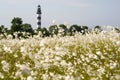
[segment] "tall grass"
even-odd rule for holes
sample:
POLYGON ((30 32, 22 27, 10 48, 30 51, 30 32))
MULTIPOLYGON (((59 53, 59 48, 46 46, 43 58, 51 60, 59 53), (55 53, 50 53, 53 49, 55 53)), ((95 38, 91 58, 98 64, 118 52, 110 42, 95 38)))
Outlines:
POLYGON ((7 80, 120 80, 120 35, 119 33, 111 32, 102 32, 104 33, 95 34, 93 33, 84 35, 78 34, 73 35, 75 36, 67 36, 61 37, 57 36, 51 37, 42 38, 37 36, 35 36, 32 38, 18 40, 20 39, 1 39, 0 42, 0 79, 7 80))

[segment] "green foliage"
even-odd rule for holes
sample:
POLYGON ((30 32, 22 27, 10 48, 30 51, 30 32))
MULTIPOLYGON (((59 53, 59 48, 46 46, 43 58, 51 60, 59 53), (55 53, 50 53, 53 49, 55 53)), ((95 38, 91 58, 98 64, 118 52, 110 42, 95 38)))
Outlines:
POLYGON ((102 30, 101 26, 95 26, 94 29, 95 33, 100 33, 102 30))
POLYGON ((62 24, 60 24, 59 27, 59 33, 63 34, 61 35, 63 36, 67 35, 68 31, 68 29, 66 25, 62 24))
POLYGON ((49 27, 49 28, 50 35, 54 36, 52 35, 57 35, 58 33, 58 26, 57 25, 53 25, 49 27))
POLYGON ((14 17, 11 22, 12 23, 11 27, 11 31, 14 32, 16 32, 20 31, 21 33, 22 29, 22 22, 23 22, 21 18, 17 17, 14 17))
MULTIPOLYGON (((12 35, 13 40, 15 38, 20 38, 18 39, 25 38, 29 38, 34 36, 37 35, 40 37, 50 37, 56 35, 58 35, 62 37, 63 36, 73 36, 77 33, 79 33, 83 35, 85 35, 89 33, 95 33, 97 34, 103 31, 102 28, 102 26, 95 26, 93 29, 93 30, 86 26, 80 26, 76 24, 70 26, 62 24, 58 25, 52 25, 49 27, 48 28, 48 29, 44 27, 40 28, 42 27, 38 27, 38 28, 33 30, 32 26, 30 25, 32 24, 24 23, 23 24, 22 18, 16 17, 14 17, 11 22, 11 26, 10 29, 5 28, 4 25, 1 25, 0 28, 0 37, 1 35, 0 39, 5 38, 6 38, 7 35, 12 35)), ((114 31, 118 33, 120 32, 120 29, 118 28, 113 28, 113 32, 114 31)))
POLYGON ((8 33, 7 32, 7 28, 4 27, 4 25, 1 25, 0 28, 0 34, 8 33))
POLYGON ((83 31, 82 30, 81 26, 79 26, 75 24, 71 26, 70 25, 69 31, 70 35, 74 35, 74 33, 79 32, 83 31))
POLYGON ((81 27, 82 31, 81 29, 82 34, 84 34, 88 33, 88 29, 90 29, 86 26, 83 26, 81 27))
POLYGON ((6 37, 8 33, 8 29, 3 26, 5 25, 1 25, 0 28, 0 35, 1 35, 0 39, 5 38, 6 38, 6 37))
POLYGON ((43 36, 41 37, 48 37, 50 35, 48 30, 46 28, 42 28, 41 31, 43 36))
POLYGON ((22 25, 22 32, 34 33, 33 32, 33 30, 31 25, 26 23, 22 25))
POLYGON ((115 32, 120 33, 120 29, 118 28, 113 28, 113 29, 115 32))

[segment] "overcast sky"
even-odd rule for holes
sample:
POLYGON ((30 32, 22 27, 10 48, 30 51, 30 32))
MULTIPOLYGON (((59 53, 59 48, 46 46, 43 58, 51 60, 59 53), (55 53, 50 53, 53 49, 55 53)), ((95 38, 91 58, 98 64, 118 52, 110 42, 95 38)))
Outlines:
POLYGON ((6 27, 10 27, 11 25, 11 23, 10 23, 14 16, 15 17, 19 17, 23 19, 24 23, 28 23, 32 25, 35 29, 36 27, 36 17, 37 5, 39 4, 41 5, 42 13, 42 25, 43 27, 47 27, 53 24, 52 21, 54 20, 56 24, 63 24, 63 23, 71 25, 72 24, 85 25, 89 27, 92 27, 96 25, 107 25, 116 26, 120 26, 120 0, 1 0, 0 3, 0 25, 5 25, 6 27))

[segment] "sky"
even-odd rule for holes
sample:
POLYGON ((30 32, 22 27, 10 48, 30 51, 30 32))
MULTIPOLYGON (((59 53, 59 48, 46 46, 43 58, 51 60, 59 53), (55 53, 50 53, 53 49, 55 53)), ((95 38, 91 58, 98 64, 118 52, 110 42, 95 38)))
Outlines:
POLYGON ((31 24, 33 28, 36 28, 37 24, 36 14, 37 8, 37 7, 40 3, 41 7, 42 13, 42 27, 49 27, 50 25, 57 24, 65 24, 70 25, 74 24, 83 25, 90 27, 93 27, 97 25, 102 25, 106 26, 110 25, 112 26, 116 26, 120 27, 120 0, 1 0, 0 3, 0 25, 6 25, 4 26, 10 28, 11 24, 11 20, 15 17, 19 17, 22 18, 23 22, 23 23, 27 23, 31 24), (54 20, 54 24, 53 22, 54 20))

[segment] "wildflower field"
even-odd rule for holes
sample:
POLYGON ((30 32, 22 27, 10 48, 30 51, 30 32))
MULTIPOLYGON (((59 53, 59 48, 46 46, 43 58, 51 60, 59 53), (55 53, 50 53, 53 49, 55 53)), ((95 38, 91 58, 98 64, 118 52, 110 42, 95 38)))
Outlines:
POLYGON ((35 36, 28 39, 9 39, 11 38, 5 39, 1 39, 0 42, 0 80, 120 80, 120 33, 112 32, 102 32, 98 34, 92 33, 84 35, 78 34, 73 35, 75 36, 66 36, 62 37, 58 36, 41 38, 42 37, 35 36))

